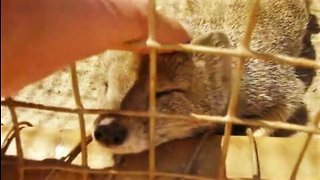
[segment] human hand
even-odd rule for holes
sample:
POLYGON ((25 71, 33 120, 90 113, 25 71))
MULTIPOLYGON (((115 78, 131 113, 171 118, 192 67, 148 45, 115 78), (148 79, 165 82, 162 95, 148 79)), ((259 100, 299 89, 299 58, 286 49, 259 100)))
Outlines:
MULTIPOLYGON (((16 1, 2 0, 1 6, 1 96, 10 96, 25 85, 38 80, 69 64, 78 59, 102 52, 107 49, 114 49, 131 50, 139 52, 146 50, 146 46, 134 47, 127 46, 128 42, 139 41, 144 42, 147 38, 148 33, 147 24, 147 16, 148 0, 53 0, 30 0, 16 1)), ((188 42, 189 38, 187 34, 180 24, 176 22, 157 15, 157 41, 164 44, 183 42, 188 42)))

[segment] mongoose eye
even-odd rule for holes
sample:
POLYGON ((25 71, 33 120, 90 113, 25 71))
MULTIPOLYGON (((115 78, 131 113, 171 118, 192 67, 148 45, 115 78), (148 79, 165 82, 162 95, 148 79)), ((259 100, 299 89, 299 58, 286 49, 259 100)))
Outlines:
POLYGON ((165 95, 170 94, 170 92, 158 92, 160 93, 156 93, 156 98, 160 98, 165 95))
POLYGON ((156 98, 160 98, 166 95, 168 95, 175 92, 180 92, 180 93, 185 91, 181 89, 177 89, 175 88, 173 89, 166 89, 162 91, 158 91, 156 94, 156 98))

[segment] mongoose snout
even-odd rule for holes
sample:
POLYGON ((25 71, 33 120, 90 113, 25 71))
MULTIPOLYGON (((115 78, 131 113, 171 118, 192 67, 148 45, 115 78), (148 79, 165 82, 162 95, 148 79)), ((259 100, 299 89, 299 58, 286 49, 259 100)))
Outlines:
POLYGON ((124 126, 120 124, 115 121, 113 121, 113 122, 107 125, 98 125, 95 129, 94 134, 94 138, 99 142, 107 146, 115 146, 123 144, 124 141, 126 140, 128 132, 127 127, 124 126))

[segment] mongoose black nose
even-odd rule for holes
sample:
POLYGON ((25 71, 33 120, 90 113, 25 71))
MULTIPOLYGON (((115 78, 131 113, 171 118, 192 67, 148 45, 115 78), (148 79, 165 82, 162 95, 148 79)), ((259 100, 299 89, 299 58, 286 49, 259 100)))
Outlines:
POLYGON ((118 145, 120 145, 126 140, 128 132, 126 127, 118 123, 112 122, 111 124, 105 125, 101 125, 97 126, 94 132, 94 136, 97 141, 107 146, 118 145))

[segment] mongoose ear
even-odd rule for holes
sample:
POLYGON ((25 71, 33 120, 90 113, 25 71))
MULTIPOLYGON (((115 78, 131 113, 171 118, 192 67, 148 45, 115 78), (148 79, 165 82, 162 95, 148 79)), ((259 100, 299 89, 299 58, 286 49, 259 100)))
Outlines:
MULTIPOLYGON (((232 57, 228 56, 220 55, 216 55, 205 53, 193 53, 193 59, 197 61, 201 61, 201 60, 206 62, 206 68, 211 78, 217 87, 221 87, 224 91, 228 95, 231 87, 232 65, 232 57)), ((217 31, 209 31, 211 32, 204 33, 194 38, 191 42, 191 44, 206 46, 211 47, 228 48, 232 47, 228 38, 224 33, 217 31)))
POLYGON ((190 86, 190 78, 189 74, 193 71, 193 64, 191 60, 191 56, 190 53, 180 52, 173 52, 171 53, 165 54, 161 54, 158 59, 158 82, 156 91, 158 94, 169 93, 175 91, 186 91, 190 86))
POLYGON ((207 46, 212 47, 230 48, 231 46, 231 45, 228 38, 224 33, 217 31, 209 31, 211 32, 203 33, 195 37, 191 42, 191 44, 207 46))

